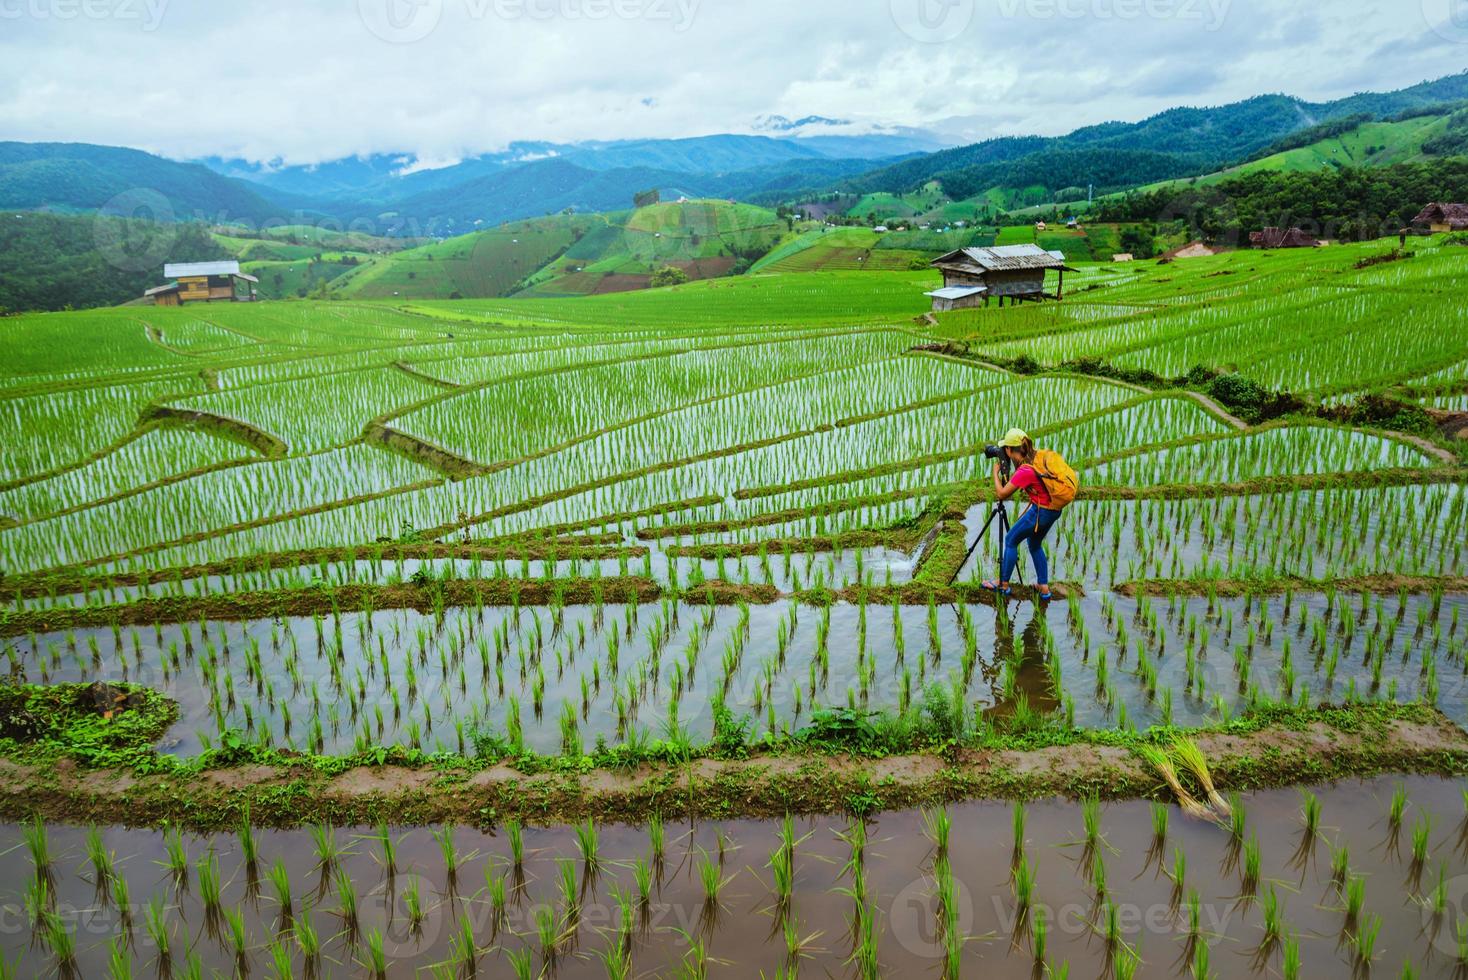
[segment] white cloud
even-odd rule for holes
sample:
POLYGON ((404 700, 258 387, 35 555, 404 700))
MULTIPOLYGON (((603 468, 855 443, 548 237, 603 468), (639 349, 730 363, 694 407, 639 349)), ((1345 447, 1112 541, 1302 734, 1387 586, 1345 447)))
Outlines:
POLYGON ((1022 132, 1053 134, 1109 119, 1136 119, 1180 103, 1217 104, 1271 91, 1324 100, 1365 88, 1395 87, 1460 70, 1468 49, 1431 33, 1417 1, 1336 0, 1326 15, 1316 0, 833 0, 410 0, 0 0, 0 139, 87 141, 136 146, 179 157, 218 154, 302 164, 372 152, 404 152, 431 163, 502 148, 512 140, 566 141, 752 132, 758 117, 821 115, 850 120, 853 130, 925 126, 962 140, 1022 132), (948 3, 972 16, 956 38, 925 44, 898 28, 889 5, 948 3), (110 16, 56 16, 84 5, 110 16))

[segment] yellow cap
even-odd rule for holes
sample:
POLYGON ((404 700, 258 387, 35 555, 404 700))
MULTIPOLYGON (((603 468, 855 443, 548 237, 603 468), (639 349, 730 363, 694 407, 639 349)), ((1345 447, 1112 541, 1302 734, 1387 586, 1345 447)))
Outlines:
POLYGON ((1017 448, 1021 447, 1028 437, 1023 431, 1016 428, 1008 431, 1003 438, 999 441, 998 445, 1002 447, 1017 448))

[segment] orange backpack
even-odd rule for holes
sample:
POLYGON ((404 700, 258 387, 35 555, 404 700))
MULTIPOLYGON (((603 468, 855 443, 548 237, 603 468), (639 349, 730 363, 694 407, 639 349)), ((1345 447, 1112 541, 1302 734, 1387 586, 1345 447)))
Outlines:
POLYGON ((1079 487, 1078 475, 1059 453, 1052 450, 1036 450, 1035 457, 1031 465, 1050 496, 1050 503, 1043 507, 1049 510, 1062 510, 1076 499, 1079 487))

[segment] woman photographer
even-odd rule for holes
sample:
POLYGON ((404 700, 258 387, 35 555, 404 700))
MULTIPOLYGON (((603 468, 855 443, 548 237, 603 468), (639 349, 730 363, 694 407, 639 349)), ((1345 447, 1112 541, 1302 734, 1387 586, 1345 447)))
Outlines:
POLYGON ((998 444, 1015 469, 1007 484, 1002 481, 1000 461, 994 461, 992 473, 997 500, 1002 503, 1021 491, 1025 493, 1031 505, 1011 527, 1005 540, 999 581, 984 581, 983 586, 1005 597, 1011 593, 1009 581, 1018 561, 1018 548, 1021 542, 1027 543, 1035 571, 1037 592, 1042 600, 1051 598, 1048 562, 1043 546, 1044 539, 1060 515, 1062 508, 1074 499, 1077 483, 1074 471, 1054 452, 1036 450, 1031 439, 1020 429, 1011 429, 998 444))

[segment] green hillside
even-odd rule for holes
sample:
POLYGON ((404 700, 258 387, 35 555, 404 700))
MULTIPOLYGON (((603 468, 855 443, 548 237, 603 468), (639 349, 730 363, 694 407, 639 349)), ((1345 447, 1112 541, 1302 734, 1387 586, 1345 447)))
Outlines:
POLYGON ((342 275, 331 287, 343 296, 363 298, 443 298, 504 295, 514 290, 517 285, 563 253, 586 234, 604 225, 603 217, 561 214, 547 217, 516 222, 375 259, 342 275))
POLYGON ((1458 128, 1452 115, 1433 115, 1392 122, 1386 121, 1365 122, 1347 132, 1191 179, 1166 181, 1146 185, 1140 190, 1151 191, 1188 185, 1208 185, 1258 172, 1309 172, 1348 167, 1382 167, 1400 163, 1421 161, 1435 155, 1424 151, 1424 146, 1458 128))
POLYGON ((691 279, 710 279, 745 271, 792 233, 790 225, 769 209, 719 200, 699 200, 656 204, 629 212, 619 212, 601 216, 604 222, 527 280, 523 293, 527 296, 568 296, 627 291, 647 287, 652 274, 667 265, 680 269, 691 279))

